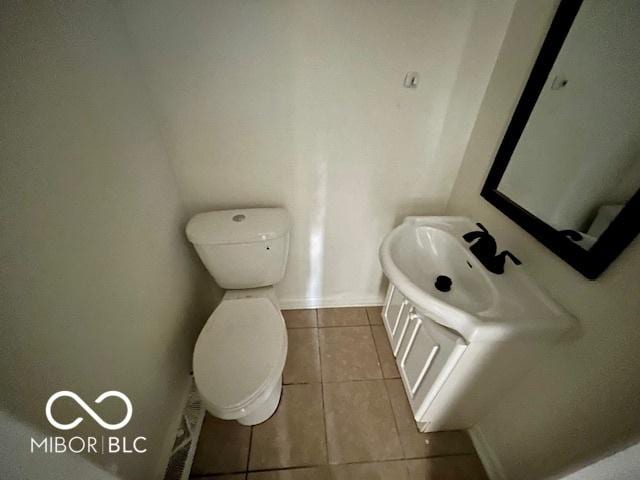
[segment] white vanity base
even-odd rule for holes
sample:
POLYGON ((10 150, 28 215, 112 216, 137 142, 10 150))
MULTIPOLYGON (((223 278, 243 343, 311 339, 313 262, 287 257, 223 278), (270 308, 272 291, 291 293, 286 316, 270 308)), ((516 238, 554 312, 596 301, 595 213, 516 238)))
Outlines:
POLYGON ((517 340, 501 342, 468 342, 456 332, 441 325, 417 310, 394 286, 390 285, 383 311, 383 320, 407 396, 420 431, 426 432, 467 429, 476 424, 491 408, 517 381, 549 347, 546 343, 517 340))

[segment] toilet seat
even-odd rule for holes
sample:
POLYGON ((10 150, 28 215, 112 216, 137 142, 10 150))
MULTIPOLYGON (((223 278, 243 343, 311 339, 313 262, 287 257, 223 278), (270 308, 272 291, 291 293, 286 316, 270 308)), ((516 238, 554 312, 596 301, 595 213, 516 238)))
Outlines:
POLYGON ((216 416, 223 419, 235 419, 247 415, 262 398, 269 395, 280 379, 286 358, 287 350, 287 335, 283 317, 280 312, 268 298, 224 299, 209 318, 197 340, 193 357, 194 376, 196 384, 207 407, 216 416))

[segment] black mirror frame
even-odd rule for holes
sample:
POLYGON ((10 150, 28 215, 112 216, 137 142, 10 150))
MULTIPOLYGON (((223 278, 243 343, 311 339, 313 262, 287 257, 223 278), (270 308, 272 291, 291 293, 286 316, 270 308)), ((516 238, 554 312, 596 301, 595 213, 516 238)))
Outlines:
POLYGON ((558 8, 525 87, 519 100, 481 192, 481 196, 520 226, 575 269, 589 279, 596 279, 629 244, 640 231, 640 188, 633 196, 590 249, 586 250, 574 243, 548 224, 519 205, 498 190, 498 186, 554 64, 583 0, 562 0, 558 8))

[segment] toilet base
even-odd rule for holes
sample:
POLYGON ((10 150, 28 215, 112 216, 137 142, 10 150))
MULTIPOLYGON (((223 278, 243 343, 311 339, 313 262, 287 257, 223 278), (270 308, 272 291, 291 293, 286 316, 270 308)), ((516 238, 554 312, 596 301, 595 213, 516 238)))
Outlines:
POLYGON ((266 399, 260 404, 255 407, 257 408, 247 415, 236 419, 240 424, 249 426, 256 425, 265 421, 271 417, 277 408, 281 397, 282 387, 282 376, 280 376, 279 380, 274 386, 266 399))

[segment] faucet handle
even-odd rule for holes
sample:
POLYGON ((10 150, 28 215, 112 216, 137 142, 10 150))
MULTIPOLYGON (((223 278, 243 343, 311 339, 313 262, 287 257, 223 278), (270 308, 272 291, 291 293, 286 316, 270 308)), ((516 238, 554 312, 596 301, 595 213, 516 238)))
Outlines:
POLYGON ((465 233, 462 238, 467 242, 470 243, 477 239, 488 236, 491 236, 486 228, 480 223, 475 224, 481 229, 465 233))
POLYGON ((488 233, 489 233, 488 231, 481 223, 477 222, 476 224, 483 232, 488 233))
POLYGON ((515 265, 521 265, 522 263, 516 256, 507 250, 506 250, 502 253, 504 253, 505 257, 509 257, 515 265))

